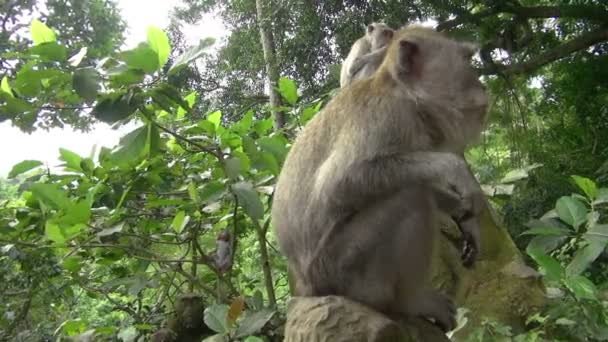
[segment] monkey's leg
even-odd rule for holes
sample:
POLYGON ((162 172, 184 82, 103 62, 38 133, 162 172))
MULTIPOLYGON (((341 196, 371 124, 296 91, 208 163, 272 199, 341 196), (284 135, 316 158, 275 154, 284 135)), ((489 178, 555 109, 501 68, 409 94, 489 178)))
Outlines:
POLYGON ((339 289, 338 293, 372 307, 392 317, 419 316, 432 319, 445 330, 453 330, 455 309, 451 301, 443 295, 427 287, 431 260, 438 232, 435 223, 435 202, 428 186, 413 185, 381 200, 374 202, 353 216, 345 226, 337 228, 339 232, 333 236, 332 241, 325 249, 328 253, 324 264, 334 264, 333 287, 339 289))

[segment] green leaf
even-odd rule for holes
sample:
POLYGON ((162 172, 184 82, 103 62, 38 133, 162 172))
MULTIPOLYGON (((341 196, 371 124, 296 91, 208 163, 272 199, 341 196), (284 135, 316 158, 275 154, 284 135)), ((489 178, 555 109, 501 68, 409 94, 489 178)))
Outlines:
POLYGON ((576 252, 573 259, 566 268, 566 273, 568 276, 579 275, 589 267, 599 256, 604 250, 606 246, 606 243, 602 241, 603 242, 591 242, 586 246, 576 252))
POLYGON ((263 150, 272 154, 281 165, 284 160, 288 151, 286 144, 287 144, 287 140, 280 136, 275 136, 273 137, 262 137, 257 141, 261 148, 263 150))
POLYGON ((78 53, 73 56, 68 60, 70 65, 74 67, 77 67, 81 62, 86 55, 88 51, 88 48, 85 46, 80 49, 78 53))
POLYGON ((156 52, 147 45, 143 43, 136 48, 132 50, 124 52, 124 59, 128 66, 135 69, 140 69, 147 73, 152 73, 160 68, 159 62, 159 58, 156 52))
POLYGON ((182 69, 184 67, 191 62, 197 59, 203 55, 208 47, 214 43, 214 39, 203 39, 205 40, 200 40, 199 45, 188 49, 185 53, 180 56, 176 58, 175 62, 169 70, 167 75, 171 75, 182 69))
POLYGON ((527 170, 525 169, 517 169, 510 171, 501 179, 500 183, 510 183, 518 181, 527 178, 529 175, 527 170))
POLYGON ((112 96, 104 99, 98 102, 94 108, 92 113, 95 118, 105 123, 112 124, 129 116, 136 110, 136 107, 130 104, 126 96, 119 94, 115 94, 112 96))
POLYGON ((540 267, 542 272, 549 281, 558 281, 563 278, 564 273, 564 269, 558 261, 552 257, 544 253, 542 250, 533 248, 527 248, 526 250, 529 255, 533 258, 540 267))
POLYGON ((232 190, 236 195, 238 199, 239 203, 245 211, 252 219, 257 220, 263 218, 264 210, 262 202, 261 202, 257 193, 254 189, 251 183, 247 182, 240 182, 232 185, 232 190))
POLYGON ((30 54, 38 56, 43 60, 48 61, 56 61, 63 62, 67 57, 67 49, 62 45, 60 45, 55 42, 47 42, 31 47, 29 50, 30 54))
POLYGON ((553 220, 532 220, 525 224, 525 225, 531 229, 522 233, 521 235, 548 235, 563 236, 567 236, 571 233, 568 229, 561 227, 553 220))
MULTIPOLYGON (((193 91, 184 98, 184 99, 189 106, 189 108, 193 108, 193 107, 196 102, 197 96, 197 92, 193 91)), ((180 106, 179 108, 178 106, 176 118, 180 119, 184 118, 186 113, 186 109, 185 109, 180 106)))
POLYGON ((63 268, 71 272, 78 272, 82 267, 82 258, 78 256, 67 256, 63 261, 63 268))
POLYGON ((216 132, 219 127, 220 127, 221 123, 222 112, 220 111, 216 111, 207 115, 207 120, 213 124, 215 128, 216 132))
POLYGON ((241 338, 259 332, 264 326, 272 317, 276 312, 276 311, 266 308, 259 311, 251 313, 250 311, 248 312, 240 323, 236 332, 236 338, 241 338))
POLYGON ((179 211, 174 218, 172 223, 171 225, 174 230, 177 234, 180 234, 188 223, 190 219, 190 217, 186 215, 184 211, 179 211))
POLYGON ((70 169, 76 171, 82 171, 80 164, 81 165, 82 158, 77 154, 64 148, 59 149, 60 153, 60 157, 59 159, 65 162, 66 168, 66 169, 70 169))
POLYGON ((594 205, 605 204, 603 203, 608 203, 608 188, 600 188, 598 191, 597 199, 593 202, 594 205))
POLYGON ((596 299, 597 288, 595 286, 590 280, 583 276, 577 275, 575 276, 569 277, 564 280, 565 285, 571 290, 578 299, 596 299))
POLYGON ((590 200, 594 200, 597 197, 598 193, 598 189, 595 183, 591 179, 574 175, 571 177, 579 188, 584 191, 586 195, 590 200))
POLYGON ((73 87, 77 94, 82 98, 90 101, 95 99, 97 95, 99 88, 99 76, 97 72, 94 68, 83 68, 75 71, 73 75, 72 82, 73 87))
POLYGON ((207 326, 214 331, 218 333, 227 333, 229 329, 227 322, 227 316, 229 308, 227 305, 221 304, 218 304, 208 307, 204 310, 204 321, 207 326))
POLYGON ((71 207, 71 202, 68 198, 65 192, 61 190, 56 185, 37 183, 31 186, 30 190, 37 199, 41 201, 47 205, 56 209, 61 209, 66 210, 71 207))
POLYGON ((200 201, 200 197, 199 197, 197 189, 195 183, 191 182, 188 186, 188 192, 190 199, 196 203, 199 203, 200 201))
POLYGON ((546 253, 548 253, 554 250, 563 244, 566 240, 568 236, 546 235, 537 235, 530 241, 527 248, 532 248, 539 249, 546 253))
POLYGON ((596 224, 591 227, 588 230, 583 236, 590 242, 599 242, 608 243, 608 224, 596 224))
POLYGON ((216 181, 207 182, 203 187, 200 192, 200 197, 201 201, 206 202, 213 202, 219 199, 224 193, 226 189, 224 184, 220 182, 216 181))
POLYGON ((578 231, 578 227, 586 221, 587 209, 585 205, 580 201, 576 199, 569 196, 564 196, 557 200, 556 206, 556 210, 558 215, 561 220, 572 226, 578 231))
POLYGON ((246 342, 265 342, 262 338, 255 336, 249 336, 243 341, 246 342))
POLYGON ((143 126, 134 130, 120 139, 120 148, 115 152, 112 155, 115 162, 124 166, 132 165, 138 163, 144 155, 146 151, 146 146, 148 139, 148 126, 143 126))
POLYGON ((33 169, 39 166, 43 165, 43 163, 39 161, 35 160, 25 160, 13 166, 11 170, 8 175, 8 178, 13 178, 23 173, 33 169))
POLYGON ((70 226, 74 226, 80 224, 86 224, 89 222, 91 214, 91 204, 88 200, 83 200, 71 205, 68 209, 66 209, 65 215, 61 216, 59 222, 60 224, 70 226))
POLYGON ((157 27, 153 26, 150 26, 147 31, 147 41, 151 49, 155 51, 158 56, 159 67, 161 67, 165 65, 169 58, 171 48, 170 44, 169 39, 166 33, 157 27))
POLYGON ((59 225, 49 220, 49 221, 46 222, 45 227, 45 237, 49 240, 54 242, 58 244, 62 244, 66 242, 66 238, 60 228, 59 225))
POLYGON ((10 86, 9 81, 7 76, 4 76, 1 82, 0 83, 0 90, 5 93, 9 96, 13 98, 14 98, 14 95, 10 86))
POLYGON ((47 42, 56 42, 56 36, 55 32, 43 23, 36 19, 33 19, 30 27, 30 31, 32 40, 35 46, 47 42))
POLYGON ((241 173, 241 163, 240 159, 236 157, 232 157, 225 160, 224 161, 224 167, 227 177, 232 180, 236 179, 241 173))
POLYGON ((291 105, 295 105, 298 99, 297 88, 296 83, 292 80, 287 78, 281 77, 278 82, 278 88, 279 92, 284 99, 291 105))

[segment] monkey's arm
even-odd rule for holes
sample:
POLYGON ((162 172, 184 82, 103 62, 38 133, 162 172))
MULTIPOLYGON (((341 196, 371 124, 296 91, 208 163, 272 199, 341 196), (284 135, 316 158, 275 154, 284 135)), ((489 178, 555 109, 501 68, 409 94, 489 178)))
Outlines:
POLYGON ((369 65, 375 65, 377 69, 385 55, 387 47, 383 47, 372 52, 368 53, 356 58, 353 62, 348 71, 351 77, 355 76, 364 66, 369 65))
POLYGON ((337 193, 342 194, 342 201, 350 201, 342 205, 358 210, 370 202, 383 197, 412 185, 425 184, 432 189, 439 209, 451 216, 457 223, 463 234, 466 243, 463 255, 465 266, 471 266, 480 248, 479 216, 485 204, 483 193, 479 184, 472 174, 464 158, 456 154, 443 152, 411 152, 413 153, 386 155, 357 163, 346 171, 344 179, 338 183, 337 193))

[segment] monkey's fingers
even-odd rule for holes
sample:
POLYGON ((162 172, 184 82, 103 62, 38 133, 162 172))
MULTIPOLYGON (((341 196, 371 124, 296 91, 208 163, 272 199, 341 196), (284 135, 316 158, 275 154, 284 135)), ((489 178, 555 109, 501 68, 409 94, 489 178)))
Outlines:
POLYGON ((463 245, 463 248, 461 256, 463 265, 467 268, 472 268, 475 262, 477 257, 478 251, 475 247, 469 240, 465 238, 463 245))

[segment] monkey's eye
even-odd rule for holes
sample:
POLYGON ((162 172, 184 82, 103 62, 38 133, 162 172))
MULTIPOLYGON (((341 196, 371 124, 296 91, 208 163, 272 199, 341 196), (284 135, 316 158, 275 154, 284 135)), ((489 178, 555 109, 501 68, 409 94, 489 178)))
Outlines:
POLYGON ((369 33, 373 32, 374 28, 374 26, 370 24, 370 25, 367 26, 367 30, 369 33))
POLYGON ((393 31, 391 30, 384 30, 383 33, 384 36, 388 38, 391 38, 393 35, 393 31))

